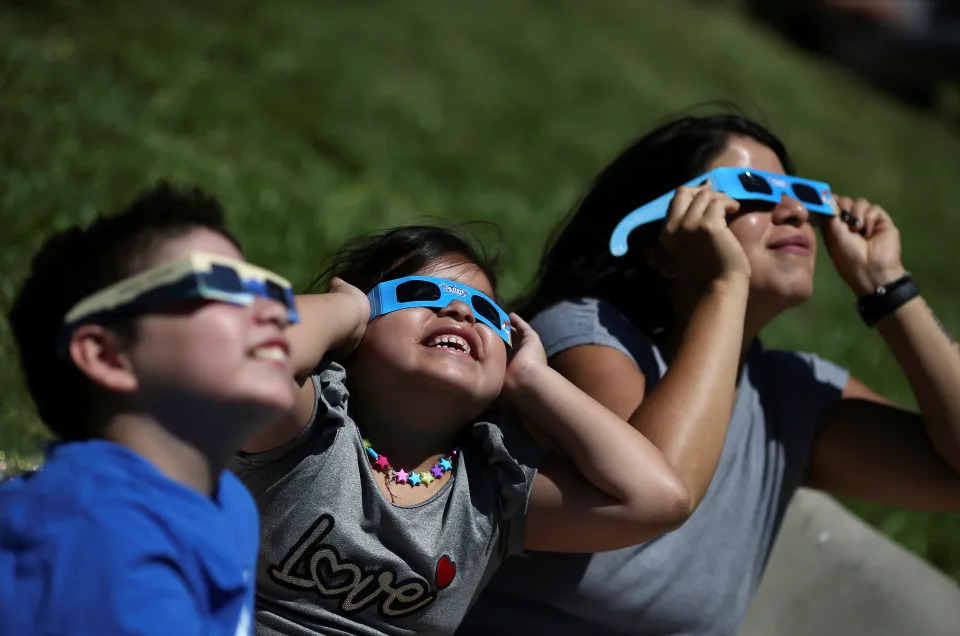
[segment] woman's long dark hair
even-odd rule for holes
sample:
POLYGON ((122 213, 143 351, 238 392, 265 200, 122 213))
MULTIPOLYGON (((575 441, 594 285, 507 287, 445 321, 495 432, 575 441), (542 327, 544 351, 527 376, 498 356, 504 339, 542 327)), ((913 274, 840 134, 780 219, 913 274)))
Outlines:
POLYGON ((656 243, 662 223, 653 223, 634 230, 628 240, 628 255, 617 258, 610 254, 608 245, 613 228, 628 212, 703 173, 707 165, 723 151, 731 137, 749 137, 769 147, 776 153, 787 172, 792 173, 792 163, 783 144, 767 129, 742 115, 725 113, 706 116, 685 116, 670 121, 635 141, 597 176, 585 197, 555 234, 543 257, 531 292, 514 303, 519 314, 528 318, 561 300, 579 297, 597 297, 612 303, 649 337, 672 327, 671 307, 664 280, 646 263, 642 254, 656 243))

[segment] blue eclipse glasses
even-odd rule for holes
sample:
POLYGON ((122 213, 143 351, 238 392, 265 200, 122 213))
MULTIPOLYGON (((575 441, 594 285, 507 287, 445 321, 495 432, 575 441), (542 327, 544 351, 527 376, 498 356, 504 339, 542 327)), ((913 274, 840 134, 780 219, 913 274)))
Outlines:
POLYGON ((473 288, 451 280, 424 276, 408 276, 380 283, 368 293, 371 307, 370 320, 385 314, 404 309, 418 307, 441 308, 456 300, 462 301, 471 308, 475 317, 496 332, 508 346, 512 346, 511 327, 509 315, 485 294, 473 288))
POLYGON ((274 273, 246 262, 203 252, 192 252, 185 258, 161 264, 115 283, 81 300, 67 313, 63 322, 61 351, 65 350, 73 331, 82 324, 101 324, 113 318, 134 315, 176 301, 194 299, 208 299, 242 306, 251 305, 257 296, 278 301, 286 307, 288 320, 291 324, 299 322, 292 286, 287 280, 274 273))
MULTIPOLYGON (((747 168, 721 167, 710 171, 691 180, 683 185, 690 187, 699 185, 709 180, 713 189, 723 192, 737 201, 778 203, 784 194, 797 199, 811 212, 831 216, 835 214, 833 195, 829 184, 822 182, 747 168)), ((665 218, 676 190, 671 191, 643 205, 629 213, 617 224, 610 238, 609 249, 614 256, 622 256, 628 251, 627 238, 631 231, 642 225, 665 218)))

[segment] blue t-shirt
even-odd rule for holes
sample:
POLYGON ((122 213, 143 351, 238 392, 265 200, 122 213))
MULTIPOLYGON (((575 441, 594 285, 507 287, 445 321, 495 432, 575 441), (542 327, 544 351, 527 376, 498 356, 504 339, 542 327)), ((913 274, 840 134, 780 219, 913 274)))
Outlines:
MULTIPOLYGON (((677 530, 638 546, 596 554, 563 554, 538 552, 505 561, 460 627, 463 635, 496 633, 500 636, 537 634, 726 635, 735 633, 755 591, 790 498, 803 479, 819 429, 836 406, 849 376, 846 371, 812 354, 767 350, 755 342, 745 360, 722 456, 708 490, 691 518, 677 530)), ((653 391, 668 368, 658 348, 609 303, 592 299, 561 302, 538 315, 531 323, 542 338, 548 357, 580 345, 606 345, 627 355, 645 376, 647 392, 653 391)))
POLYGON ((114 634, 239 635, 252 633, 253 589, 258 543, 258 515, 251 496, 235 476, 224 470, 213 499, 172 480, 139 455, 121 445, 101 440, 54 445, 41 471, 6 482, 0 489, 0 634, 110 635, 114 634))

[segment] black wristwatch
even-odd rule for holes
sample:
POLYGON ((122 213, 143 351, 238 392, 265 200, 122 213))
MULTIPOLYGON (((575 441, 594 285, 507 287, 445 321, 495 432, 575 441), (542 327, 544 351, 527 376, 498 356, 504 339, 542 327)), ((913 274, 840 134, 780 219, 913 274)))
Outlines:
POLYGON ((865 324, 871 327, 880 319, 892 313, 908 301, 920 295, 919 288, 908 271, 903 276, 885 285, 878 287, 874 292, 859 299, 856 304, 857 309, 865 324))

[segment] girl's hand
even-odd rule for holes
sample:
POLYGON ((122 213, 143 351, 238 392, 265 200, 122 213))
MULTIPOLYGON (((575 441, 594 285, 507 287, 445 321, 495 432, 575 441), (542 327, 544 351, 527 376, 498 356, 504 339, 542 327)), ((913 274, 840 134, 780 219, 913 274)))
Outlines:
POLYGON ((515 313, 509 313, 511 323, 515 330, 513 341, 513 348, 509 355, 503 391, 507 396, 520 387, 524 380, 529 379, 537 366, 547 367, 547 358, 543 346, 538 335, 531 326, 515 313))
POLYGON ((705 288, 711 281, 721 278, 750 278, 751 268, 745 252, 728 226, 727 217, 740 209, 740 203, 723 193, 712 189, 709 184, 695 187, 679 187, 670 206, 660 238, 661 245, 671 254, 670 274, 694 284, 699 290, 705 288))
POLYGON ((369 321, 371 311, 369 299, 360 289, 339 278, 335 277, 331 279, 329 293, 334 294, 340 294, 349 299, 348 305, 354 310, 349 317, 353 325, 353 329, 343 344, 337 351, 338 356, 348 355, 358 346, 365 332, 366 327, 369 321))
POLYGON ((888 213, 882 208, 863 198, 856 199, 840 196, 836 200, 840 210, 839 214, 829 219, 822 227, 825 243, 837 270, 843 279, 858 297, 872 293, 880 286, 885 285, 903 276, 905 271, 901 261, 901 246, 899 232, 888 213))

